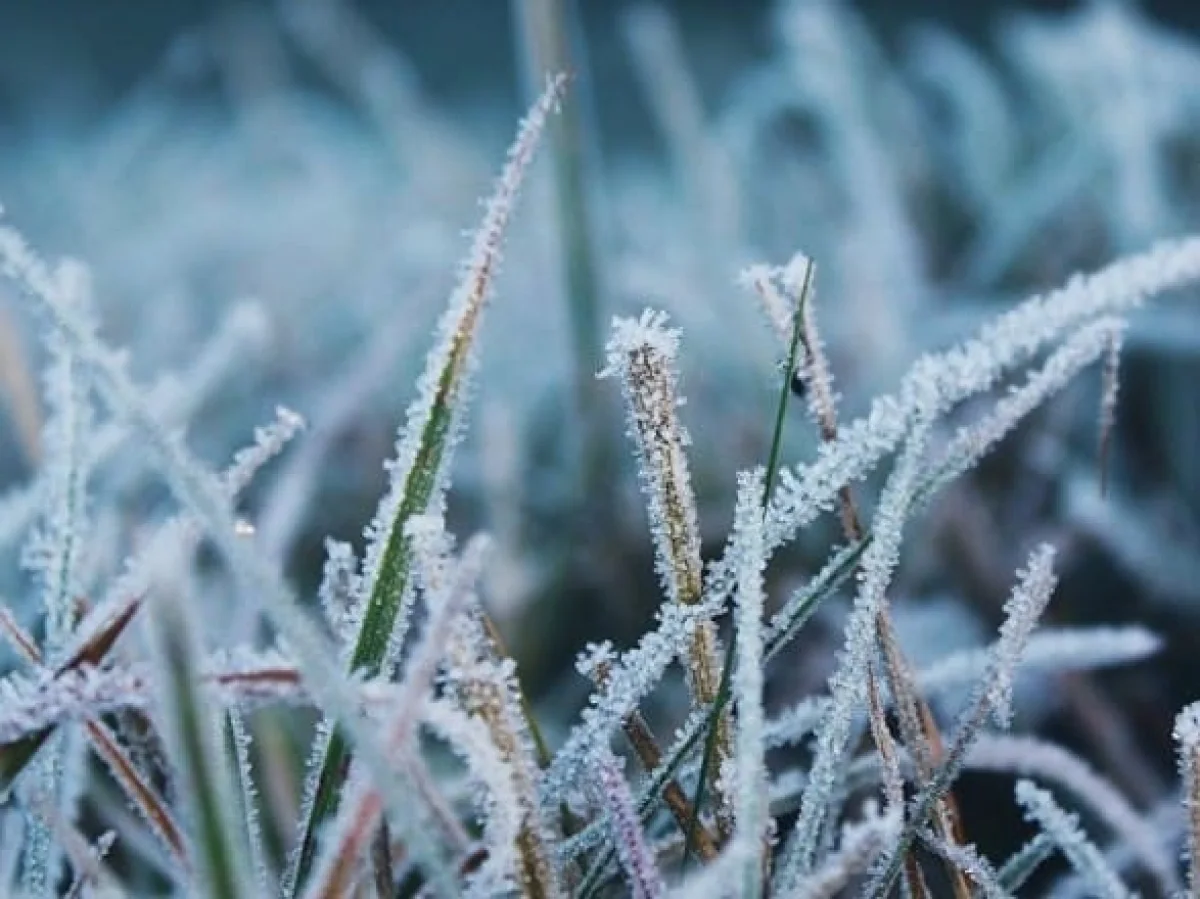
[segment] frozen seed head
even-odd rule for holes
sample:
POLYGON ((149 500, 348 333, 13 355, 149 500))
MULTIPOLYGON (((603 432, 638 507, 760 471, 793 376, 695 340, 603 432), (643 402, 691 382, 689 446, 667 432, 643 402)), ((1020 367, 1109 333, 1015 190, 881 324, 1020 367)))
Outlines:
POLYGON ((682 403, 677 391, 677 359, 679 331, 668 327, 666 313, 646 309, 638 319, 618 318, 613 321, 613 333, 607 345, 607 365, 599 377, 620 377, 628 409, 629 432, 635 443, 641 480, 657 551, 657 567, 667 595, 671 600, 692 604, 700 600, 701 571, 698 517, 685 450, 690 441, 678 418, 677 410, 682 403))
POLYGON ((607 366, 597 377, 604 378, 615 376, 627 377, 631 364, 631 358, 639 352, 660 357, 673 367, 677 354, 680 334, 679 330, 667 326, 668 316, 664 311, 645 309, 638 318, 613 317, 612 334, 606 346, 607 366))

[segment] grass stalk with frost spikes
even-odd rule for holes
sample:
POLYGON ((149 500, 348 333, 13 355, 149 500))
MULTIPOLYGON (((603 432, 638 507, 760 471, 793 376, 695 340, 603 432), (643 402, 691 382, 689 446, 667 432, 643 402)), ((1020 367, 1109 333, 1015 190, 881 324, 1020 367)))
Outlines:
MULTIPOLYGON (((204 685, 199 673, 194 624, 189 621, 181 599, 161 594, 153 600, 151 619, 155 645, 160 663, 163 724, 186 790, 185 794, 191 813, 197 872, 208 899, 238 899, 247 895, 243 887, 253 882, 234 836, 239 830, 234 826, 232 813, 235 803, 221 744, 214 730, 209 701, 203 695, 204 685)), ((161 590, 164 594, 173 588, 165 584, 161 590)))
POLYGON ((1187 856, 1188 866, 1188 882, 1191 893, 1195 896, 1200 889, 1200 703, 1193 703, 1182 710, 1177 716, 1173 735, 1177 743, 1178 763, 1182 785, 1184 806, 1187 813, 1188 827, 1187 856))
MULTIPOLYGON (((641 482, 656 551, 655 564, 668 602, 695 608, 702 600, 702 571, 698 514, 687 454, 690 439, 676 411, 683 402, 677 387, 678 332, 666 326, 666 314, 646 311, 637 319, 615 319, 613 334, 607 346, 609 364, 601 373, 601 378, 619 374, 628 409, 629 432, 635 443, 641 482)), ((703 615, 694 625, 687 653, 687 674, 695 705, 713 704, 724 679, 717 664, 718 642, 715 625, 703 615)), ((729 721, 723 714, 717 718, 714 749, 720 762, 731 756, 729 721)), ((717 807, 718 828, 725 837, 730 829, 731 797, 723 795, 717 807)), ((701 810, 693 805, 693 821, 701 810)), ((690 850, 693 827, 688 828, 690 850)))
MULTIPOLYGON (((792 329, 777 407, 769 453, 764 476, 761 504, 764 511, 769 508, 776 475, 780 465, 783 433, 788 405, 793 392, 792 385, 804 353, 802 308, 807 302, 812 285, 813 267, 810 263, 806 269, 796 309, 792 316, 792 329)), ((719 717, 715 717, 705 741, 693 804, 693 817, 685 844, 683 863, 686 867, 693 843, 710 769, 717 746, 719 717)), ((713 704, 717 716, 723 715, 723 707, 728 703, 732 686, 732 669, 736 651, 737 634, 735 629, 730 636, 722 669, 721 681, 713 704)))
MULTIPOLYGON (((392 468, 392 483, 377 512, 367 559, 361 619, 349 661, 351 671, 374 677, 381 673, 389 647, 397 639, 396 628, 410 583, 413 549, 404 527, 410 517, 423 514, 440 499, 447 462, 464 413, 465 398, 475 359, 474 346, 477 332, 500 260, 500 248, 512 209, 548 118, 557 107, 566 85, 564 76, 554 76, 523 123, 476 235, 463 275, 439 326, 438 340, 427 359, 418 397, 410 407, 392 468)), ((302 821, 293 871, 286 881, 293 890, 304 882, 314 857, 318 829, 336 810, 338 788, 345 777, 350 751, 345 735, 335 727, 315 767, 312 800, 302 821)))

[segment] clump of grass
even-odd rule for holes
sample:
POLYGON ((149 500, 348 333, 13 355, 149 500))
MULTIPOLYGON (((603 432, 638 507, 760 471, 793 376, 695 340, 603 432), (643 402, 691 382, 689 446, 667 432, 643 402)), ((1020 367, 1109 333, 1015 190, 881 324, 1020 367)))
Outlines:
POLYGON ((446 510, 453 453, 465 427, 480 334, 510 217, 546 122, 564 96, 566 78, 554 76, 521 127, 440 323, 399 436, 361 560, 352 545, 329 541, 319 598, 326 620, 319 630, 236 505, 259 471, 301 434, 302 420, 284 408, 220 474, 198 461, 100 333, 85 271, 75 263, 45 264, 12 228, 0 227, 0 269, 41 315, 49 357, 37 497, 25 559, 34 576, 40 634, 0 608, 0 629, 26 665, 0 682, 0 783, 28 835, 0 888, 38 895, 188 893, 221 899, 273 895, 319 899, 355 895, 663 896, 737 896, 930 895, 934 856, 956 895, 1011 896, 1059 852, 1096 896, 1131 895, 1123 873, 1064 803, 1085 808, 1168 896, 1200 877, 1200 714, 1190 705, 1176 721, 1187 847, 1182 867, 1118 790, 1060 746, 1004 733, 1015 724, 1019 678, 1135 661, 1158 650, 1155 637, 1141 629, 1036 629, 1057 592, 1056 548, 1040 542, 1017 574, 993 645, 919 669, 906 654, 892 617, 896 573, 923 511, 1085 368, 1102 359, 1101 482, 1116 415, 1119 346, 1129 316, 1150 296, 1200 283, 1200 236, 1164 242, 1005 311, 955 347, 924 356, 858 420, 842 421, 814 311, 815 264, 807 258, 747 271, 784 350, 765 464, 736 473, 737 495, 724 552, 706 563, 682 406, 684 337, 659 310, 615 320, 604 373, 622 381, 662 598, 656 620, 632 647, 592 646, 578 659, 591 690, 577 721, 549 744, 481 596, 489 541, 478 535, 456 549, 446 510), (117 575, 88 565, 104 502, 92 433, 137 433, 181 511, 141 536, 117 575), (821 605, 845 586, 854 592, 828 690, 776 711, 767 702, 769 663, 795 644, 821 605), (1016 773, 1015 798, 1036 834, 1008 858, 991 859, 966 828, 951 789, 966 769, 1016 773), (312 746, 297 821, 270 820, 258 800, 274 779, 299 780, 262 735, 270 707, 312 746), (775 606, 772 563, 802 531, 835 512, 842 532, 819 571, 775 606), (263 611, 274 630, 237 648, 217 622, 229 593, 263 611), (95 832, 85 805, 110 780, 139 815, 136 824, 95 832), (804 398, 821 440, 811 461, 792 465, 784 437, 794 401, 804 398), (652 699, 671 696, 676 672, 687 682, 687 707, 668 743, 660 742, 647 718, 652 699), (168 749, 147 760, 119 725, 132 719, 168 749), (631 778, 612 742, 620 730, 646 771, 631 778), (960 711, 947 715, 943 693, 971 686, 960 711), (864 482, 876 471, 885 476, 874 503, 864 482), (718 620, 729 613, 732 627, 722 653, 718 620), (142 874, 159 858, 160 877, 142 874), (974 418, 956 417, 970 399, 974 418), (87 767, 91 751, 106 773, 87 767))

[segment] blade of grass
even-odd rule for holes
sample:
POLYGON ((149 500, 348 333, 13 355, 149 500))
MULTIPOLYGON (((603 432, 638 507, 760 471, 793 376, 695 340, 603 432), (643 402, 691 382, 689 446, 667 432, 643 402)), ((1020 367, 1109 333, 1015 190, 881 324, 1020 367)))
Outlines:
MULTIPOLYGON (((126 604, 108 621, 101 625, 81 640, 79 644, 55 670, 56 675, 88 665, 96 666, 100 665, 140 608, 142 601, 140 597, 135 597, 126 604)), ((86 620, 79 628, 86 627, 86 620)))
POLYGON ((185 610, 179 598, 163 596, 153 609, 152 622, 162 681, 161 685, 162 715, 174 750, 175 760, 185 781, 193 820, 196 862, 204 890, 213 899, 239 899, 244 896, 243 885, 252 882, 245 874, 238 847, 231 838, 235 831, 229 819, 232 793, 224 763, 207 714, 209 703, 203 695, 196 648, 185 610))
MULTIPOLYGON (((454 398, 454 356, 443 372, 428 421, 420 439, 420 445, 382 557, 380 573, 365 610, 349 668, 371 678, 379 675, 411 571, 413 552, 410 539, 404 535, 402 524, 412 516, 424 512, 432 496, 453 413, 449 404, 454 398)), ((304 883, 313 859, 316 833, 321 823, 330 818, 336 808, 336 796, 349 764, 349 746, 343 733, 336 729, 331 736, 319 771, 316 790, 300 839, 296 884, 304 883)))
POLYGON ((1056 849, 1054 842, 1044 833, 1039 833, 1032 840, 1011 856, 998 871, 997 877, 1003 889, 1015 895, 1041 864, 1051 856, 1056 849))
MULTIPOLYGON (((761 506, 767 508, 778 471, 784 426, 788 404, 793 392, 791 387, 802 349, 803 311, 811 289, 814 267, 810 260, 807 265, 792 325, 792 332, 777 406, 772 439, 767 462, 761 506)), ((706 737, 697 784, 692 804, 692 816, 687 830, 682 862, 682 867, 685 872, 694 847, 703 800, 716 743, 717 727, 711 726, 706 737)), ((736 651, 737 630, 732 630, 723 662, 721 677, 714 708, 718 713, 713 717, 715 722, 728 701, 732 683, 732 664, 736 651)))
POLYGON ((172 814, 161 798, 132 761, 108 728, 100 720, 87 720, 84 725, 86 732, 96 752, 107 764, 114 778, 119 784, 132 804, 171 854, 171 858, 186 872, 191 868, 183 836, 172 814))
MULTIPOLYGON (((582 428, 580 443, 581 487, 588 502, 603 511, 614 454, 602 422, 605 406, 594 375, 601 368, 601 295, 593 236, 594 214, 587 187, 587 132, 582 103, 576 102, 567 107, 547 131, 554 174, 554 191, 562 262, 575 361, 574 375, 577 410, 582 428)), ((579 49, 578 11, 574 0, 517 0, 513 6, 532 94, 540 90, 546 77, 556 72, 570 72, 580 78, 577 56, 579 49)))
MULTIPOLYGON (((412 516, 424 513, 436 498, 462 413, 461 405, 474 360, 474 340, 500 259, 500 247, 515 200, 550 112, 556 108, 565 86, 564 76, 552 78, 520 130, 474 242, 468 264, 439 326, 439 338, 428 358, 421 393, 411 406, 397 452, 397 475, 380 506, 375 525, 376 557, 361 620, 350 658, 350 669, 372 679, 382 673, 412 573, 413 545, 403 526, 412 516)), ((351 757, 344 730, 335 728, 315 766, 315 790, 301 826, 296 856, 285 887, 296 891, 307 878, 314 859, 317 831, 336 811, 338 794, 351 757)))

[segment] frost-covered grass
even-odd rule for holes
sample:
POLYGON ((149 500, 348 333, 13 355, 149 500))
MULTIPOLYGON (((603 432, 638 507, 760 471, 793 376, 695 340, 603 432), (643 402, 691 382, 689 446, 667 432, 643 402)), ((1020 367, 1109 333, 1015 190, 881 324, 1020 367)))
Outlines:
MULTIPOLYGON (((741 85, 719 123, 706 119, 678 32, 660 9, 640 8, 624 31, 695 223, 684 232, 676 205, 624 241, 578 225, 604 200, 583 196, 583 158, 564 161, 584 124, 558 118, 590 88, 585 79, 550 73, 517 133, 437 317, 383 296, 420 286, 445 251, 427 204, 448 190, 465 144, 439 130, 388 48, 338 0, 305 0, 283 16, 289 34, 383 131, 405 187, 386 248, 357 268, 329 262, 359 245, 333 218, 310 220, 299 253, 284 210, 257 209, 265 232, 227 231, 199 193, 170 214, 194 218, 156 244, 151 230, 91 235, 98 268, 32 246, 16 213, 0 222, 0 275, 21 310, 0 324, 9 348, 0 378, 32 472, 0 499, 0 547, 15 547, 0 628, 10 651, 0 693, 0 894, 19 896, 685 896, 1180 896, 1200 878, 1200 705, 1146 716, 1108 699, 1093 672, 1158 661, 1176 637, 1145 609, 1188 607, 1191 536, 1139 492, 1166 489, 1137 457, 1150 440, 1123 425, 1131 401, 1157 397, 1129 368, 1197 352, 1200 184, 1187 162, 1200 157, 1200 51, 1123 7, 1100 2, 1064 21, 1015 20, 1003 44, 1040 106, 1018 113, 984 60, 943 32, 922 31, 904 71, 894 71, 850 9, 830 0, 780 4, 777 53, 741 85), (199 289, 180 272, 221 270, 229 255, 258 261, 263 303, 234 305, 224 321, 172 300, 192 317, 130 329, 130 310, 159 298, 105 300, 112 287, 199 289), (350 543, 318 529, 343 514, 358 472, 338 438, 360 416, 395 430, 381 493, 350 543), (1127 614, 1065 605, 1089 560, 1104 546, 1140 593, 1127 614), (404 358, 424 356, 405 414, 374 396, 404 358), (227 437, 275 385, 313 420, 281 405, 232 452, 227 437), (566 345, 588 377, 555 389, 547 411, 529 398, 538 375, 564 376, 566 345), (951 207, 968 236, 919 221, 911 197, 951 207), (173 328, 196 356, 178 375, 155 375, 173 328), (287 265, 305 263, 348 295, 333 301, 308 293, 287 265), (615 624, 589 645, 561 622, 601 611, 615 624), (283 337, 286 364, 255 382, 250 356, 283 337), (618 310, 603 346, 590 346, 588 317, 603 299, 618 310), (573 329, 524 327, 548 313, 543 295, 572 307, 573 329), (537 203, 539 154, 556 162, 555 209, 537 203), (1053 733, 1071 715, 1096 746, 1082 753, 1053 733), (575 656, 575 673, 529 674, 555 654, 575 656), (482 378, 496 348, 523 371, 482 378), (654 609, 635 637, 615 634, 638 607, 654 609), (983 808, 972 777, 1004 783, 983 808), (1133 720, 1161 723, 1157 736, 1135 733, 1133 720), (952 123, 927 136, 936 109, 952 123)), ((257 124, 305 137, 282 95, 247 99, 245 129, 195 171, 214 185, 271 145, 257 124)), ((329 214, 350 188, 325 124, 290 198, 329 214)), ((557 3, 522 5, 531 57, 562 63, 553 20, 557 3)), ((145 136, 116 129, 99 155, 120 170, 145 136)), ((628 184, 608 199, 620 215, 646 209, 628 184)), ((158 159, 177 178, 187 138, 158 159)), ((130 208, 93 192, 79 211, 130 208)), ((1173 509, 1195 501, 1184 478, 1173 509)))

